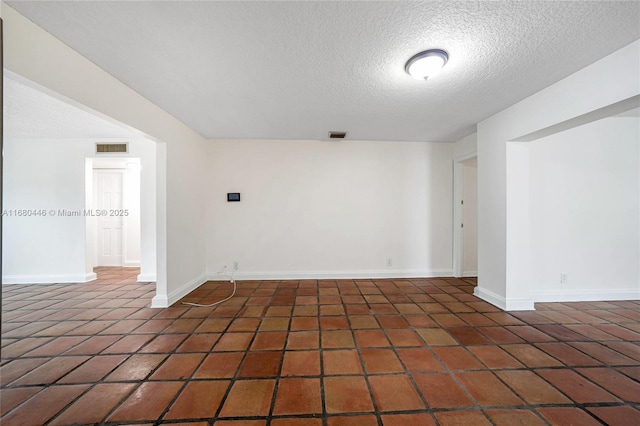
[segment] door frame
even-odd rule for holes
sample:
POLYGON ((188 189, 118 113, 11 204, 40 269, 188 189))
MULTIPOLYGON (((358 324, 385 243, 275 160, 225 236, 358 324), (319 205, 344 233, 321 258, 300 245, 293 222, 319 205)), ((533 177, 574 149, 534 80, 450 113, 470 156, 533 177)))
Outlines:
POLYGON ((464 166, 463 162, 472 158, 477 157, 477 152, 473 152, 454 158, 453 199, 453 276, 460 279, 463 275, 464 241, 464 233, 461 225, 463 222, 463 207, 462 203, 464 191, 464 166))

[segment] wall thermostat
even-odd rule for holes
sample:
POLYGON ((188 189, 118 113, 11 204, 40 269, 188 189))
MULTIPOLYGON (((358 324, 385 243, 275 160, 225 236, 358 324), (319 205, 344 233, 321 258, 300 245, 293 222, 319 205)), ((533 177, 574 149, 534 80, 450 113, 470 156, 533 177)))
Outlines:
POLYGON ((230 202, 240 202, 240 193, 227 193, 227 201, 230 202))

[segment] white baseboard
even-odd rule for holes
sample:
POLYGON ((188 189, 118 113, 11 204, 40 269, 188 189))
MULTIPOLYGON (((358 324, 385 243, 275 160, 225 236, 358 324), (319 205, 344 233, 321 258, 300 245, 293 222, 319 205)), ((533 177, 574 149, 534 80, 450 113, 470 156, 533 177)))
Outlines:
POLYGON ((507 299, 489 290, 477 286, 474 290, 474 295, 499 308, 506 311, 534 310, 534 301, 528 298, 516 299, 507 299))
POLYGON ((168 302, 168 297, 165 295, 157 295, 152 298, 151 307, 152 308, 166 308, 170 306, 168 302))
POLYGON ((206 275, 204 274, 194 279, 189 281, 179 288, 173 291, 167 295, 157 295, 153 297, 151 307, 154 308, 166 308, 172 305, 207 281, 206 275))
POLYGON ((73 274, 51 275, 47 274, 33 275, 6 275, 2 277, 2 284, 59 284, 82 283, 90 282, 98 278, 95 273, 87 273, 85 274, 73 274))
MULTIPOLYGON (((253 272, 235 271, 232 276, 237 280, 291 280, 324 279, 366 279, 370 278, 377 279, 410 278, 421 278, 452 277, 454 272, 450 269, 445 269, 441 270, 373 270, 351 271, 269 271, 253 272)), ((230 279, 231 275, 231 271, 225 273, 209 272, 206 276, 207 280, 212 281, 225 281, 230 279)))
POLYGON ((123 267, 140 267, 141 264, 140 261, 125 261, 123 265, 123 267))
POLYGON ((154 274, 139 274, 137 277, 137 282, 155 282, 156 280, 156 275, 154 274))
POLYGON ((536 302, 576 302, 599 301, 637 300, 640 300, 640 290, 620 289, 607 289, 605 290, 596 289, 592 290, 566 290, 535 292, 531 292, 532 299, 536 302))
POLYGON ((478 272, 476 271, 463 271, 462 273, 462 277, 476 277, 478 276, 478 272))

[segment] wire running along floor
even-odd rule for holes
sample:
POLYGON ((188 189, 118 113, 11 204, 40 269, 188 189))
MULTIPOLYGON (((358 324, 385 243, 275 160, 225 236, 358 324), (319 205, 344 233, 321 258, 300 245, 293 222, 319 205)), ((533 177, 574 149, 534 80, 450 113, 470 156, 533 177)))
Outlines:
MULTIPOLYGON (((312 281, 241 281, 233 299, 211 309, 177 304, 167 309, 149 309, 155 285, 135 283, 137 269, 99 268, 97 282, 69 285, 12 285, 3 287, 2 357, 0 369, 1 424, 150 424, 181 423, 224 426, 257 425, 492 425, 640 424, 640 301, 537 304, 537 311, 505 313, 472 295, 475 279, 330 280, 312 281)), ((207 282, 182 300, 206 305, 230 294, 231 283, 207 282)))

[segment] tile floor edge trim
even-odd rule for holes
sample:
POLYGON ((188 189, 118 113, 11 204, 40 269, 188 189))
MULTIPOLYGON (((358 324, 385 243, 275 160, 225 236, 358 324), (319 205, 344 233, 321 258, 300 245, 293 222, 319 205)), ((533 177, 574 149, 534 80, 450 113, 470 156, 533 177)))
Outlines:
POLYGON ((3 275, 2 280, 2 285, 25 284, 69 284, 86 283, 97 279, 96 273, 88 273, 84 274, 69 274, 53 275, 49 274, 27 275, 3 275))
MULTIPOLYGON (((415 278, 430 278, 453 277, 453 269, 392 269, 390 270, 381 270, 327 271, 266 271, 248 272, 236 271, 233 277, 237 280, 288 280, 315 279, 319 280, 324 279, 372 279, 415 278)), ((226 274, 221 274, 209 272, 206 277, 208 281, 228 281, 230 277, 226 274)))

